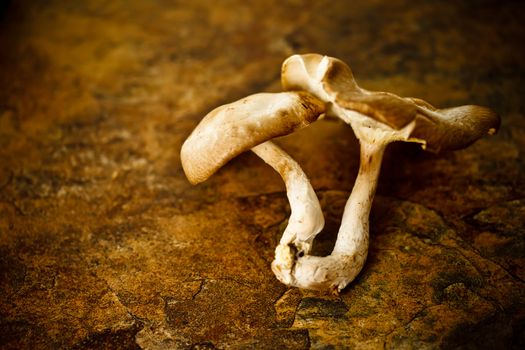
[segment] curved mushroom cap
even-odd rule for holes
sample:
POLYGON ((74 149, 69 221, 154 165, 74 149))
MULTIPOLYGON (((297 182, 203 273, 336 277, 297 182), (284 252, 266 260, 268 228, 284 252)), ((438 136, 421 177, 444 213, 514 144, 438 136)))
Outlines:
POLYGON ((437 109, 425 101, 414 98, 403 98, 389 92, 373 92, 360 88, 355 81, 351 70, 342 60, 317 54, 292 55, 283 63, 282 72, 282 85, 285 90, 305 90, 312 93, 325 102, 331 103, 342 109, 357 112, 385 125, 394 130, 400 130, 414 121, 414 126, 406 141, 420 142, 426 150, 435 152, 459 149, 465 147, 486 134, 493 134, 498 130, 500 123, 500 117, 490 109, 483 107, 470 105, 444 109, 437 109))
POLYGON ((221 106, 213 110, 205 116, 184 143, 181 150, 181 160, 183 168, 187 177, 193 185, 204 181, 230 160, 239 154, 255 146, 273 138, 286 135, 309 124, 317 119, 324 111, 324 104, 308 92, 284 92, 282 93, 263 93, 251 95, 235 102, 221 106))
POLYGON ((485 135, 493 135, 498 131, 500 124, 500 117, 495 112, 488 108, 475 105, 466 105, 457 107, 442 109, 436 109, 426 102, 418 99, 409 98, 406 100, 413 101, 418 107, 419 112, 416 118, 416 125, 409 137, 424 141, 423 148, 436 153, 443 151, 456 150, 466 147, 485 135))

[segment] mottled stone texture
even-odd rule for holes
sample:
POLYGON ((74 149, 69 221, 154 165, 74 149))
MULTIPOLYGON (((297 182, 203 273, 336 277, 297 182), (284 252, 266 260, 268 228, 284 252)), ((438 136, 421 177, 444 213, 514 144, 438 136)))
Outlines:
MULTIPOLYGON (((524 5, 520 2, 484 1, 239 1, 23 1, 1 2, 0 43, 0 349, 305 349, 360 348, 415 349, 453 348, 468 349, 521 348, 525 347, 525 116, 524 5), (318 52, 340 57, 351 65, 361 86, 423 98, 440 107, 471 102, 490 106, 503 115, 500 133, 465 150, 437 156, 422 152, 417 145, 395 144, 388 148, 371 219, 371 253, 362 274, 338 297, 283 287, 273 276, 268 265, 290 212, 281 179, 252 153, 239 156, 208 181, 195 187, 186 181, 179 160, 180 145, 203 115, 218 105, 255 92, 279 90, 280 65, 288 54, 318 52)), ((328 225, 315 244, 319 255, 330 251, 358 165, 357 143, 349 127, 333 120, 323 120, 279 142, 303 165, 321 200, 328 225)))

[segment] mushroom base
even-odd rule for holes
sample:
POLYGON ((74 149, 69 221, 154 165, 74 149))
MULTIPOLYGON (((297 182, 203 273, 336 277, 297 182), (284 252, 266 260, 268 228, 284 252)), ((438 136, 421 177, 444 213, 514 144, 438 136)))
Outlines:
POLYGON ((324 257, 306 255, 302 257, 296 257, 293 253, 294 250, 287 246, 279 245, 276 249, 276 259, 272 264, 272 270, 278 279, 283 283, 287 285, 305 289, 318 290, 326 291, 327 290, 338 293, 354 280, 361 270, 366 260, 366 248, 362 254, 356 255, 333 253, 331 255, 324 257))

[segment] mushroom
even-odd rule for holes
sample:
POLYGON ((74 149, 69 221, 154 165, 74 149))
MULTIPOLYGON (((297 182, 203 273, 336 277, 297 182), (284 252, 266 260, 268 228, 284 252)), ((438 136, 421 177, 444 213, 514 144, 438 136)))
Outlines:
MULTIPOLYGON (((295 249, 290 243, 280 244, 276 249, 276 259, 272 264, 272 268, 278 279, 289 285, 308 289, 329 290, 339 292, 358 275, 364 264, 367 256, 369 236, 369 215, 378 180, 384 150, 389 143, 396 141, 418 142, 424 149, 435 152, 459 149, 467 146, 485 134, 493 134, 497 131, 500 121, 499 116, 488 108, 470 105, 444 109, 436 109, 425 101, 414 98, 403 98, 387 92, 373 92, 362 89, 356 84, 351 70, 345 63, 337 59, 316 54, 292 55, 282 65, 282 85, 285 90, 294 91, 307 91, 326 103, 327 115, 337 116, 350 125, 360 143, 360 166, 356 181, 346 205, 335 245, 331 254, 324 257, 306 255, 302 256, 295 254, 295 249)), ((295 245, 301 246, 301 242, 293 241, 295 245)))
POLYGON ((292 55, 282 65, 282 86, 289 92, 255 94, 233 103, 216 108, 204 118, 184 143, 181 152, 183 169, 191 183, 196 184, 205 180, 236 155, 250 149, 278 172, 284 180, 291 209, 291 216, 275 253, 272 269, 278 279, 287 285, 310 289, 340 291, 358 275, 364 265, 368 251, 369 215, 378 180, 384 150, 389 143, 396 141, 419 142, 424 149, 435 152, 464 148, 485 134, 494 134, 499 127, 500 117, 487 108, 472 105, 443 109, 437 109, 425 101, 415 98, 404 98, 385 92, 373 92, 362 89, 356 83, 349 67, 340 60, 316 54, 292 55), (298 164, 287 154, 269 140, 288 134, 313 122, 323 113, 340 118, 351 126, 360 143, 360 166, 356 181, 346 205, 334 249, 328 257, 309 256, 313 240, 324 226, 324 220, 317 197, 308 179, 298 164))
MULTIPOLYGON (((270 140, 276 137, 283 136, 308 125, 324 113, 324 104, 308 92, 283 92, 279 93, 262 93, 251 95, 235 102, 218 107, 206 115, 183 144, 181 151, 181 161, 185 174, 193 185, 204 181, 230 160, 241 153, 250 149, 278 172, 284 180, 291 209, 291 217, 280 241, 280 245, 292 245, 301 255, 310 253, 312 241, 324 226, 324 220, 318 199, 308 179, 297 162, 270 140)), ((287 265, 293 264, 291 258, 287 265)), ((282 258, 280 263, 285 263, 282 258)))

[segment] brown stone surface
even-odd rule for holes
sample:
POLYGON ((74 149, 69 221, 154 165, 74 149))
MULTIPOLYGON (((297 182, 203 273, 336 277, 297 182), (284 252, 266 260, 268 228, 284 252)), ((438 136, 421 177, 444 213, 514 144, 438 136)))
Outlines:
MULTIPOLYGON (((0 38, 0 349, 245 349, 362 348, 366 349, 521 348, 525 345, 525 80, 523 3, 486 1, 439 2, 398 0, 390 1, 164 1, 13 1, 1 7, 0 38), (502 114, 502 129, 497 136, 479 142, 465 150, 437 156, 424 153, 416 145, 396 144, 388 148, 371 219, 371 247, 368 262, 360 276, 338 297, 283 287, 273 276, 268 265, 289 213, 282 180, 252 153, 240 156, 206 182, 194 188, 185 179, 179 160, 180 145, 203 115, 218 105, 255 92, 279 90, 280 64, 288 54, 320 51, 349 62, 361 86, 425 99, 440 107, 473 102, 492 107, 502 114)), ((279 142, 303 165, 320 197, 327 220, 326 230, 318 237, 316 249, 319 254, 329 252, 358 164, 357 144, 349 127, 333 120, 323 120, 279 142)))

